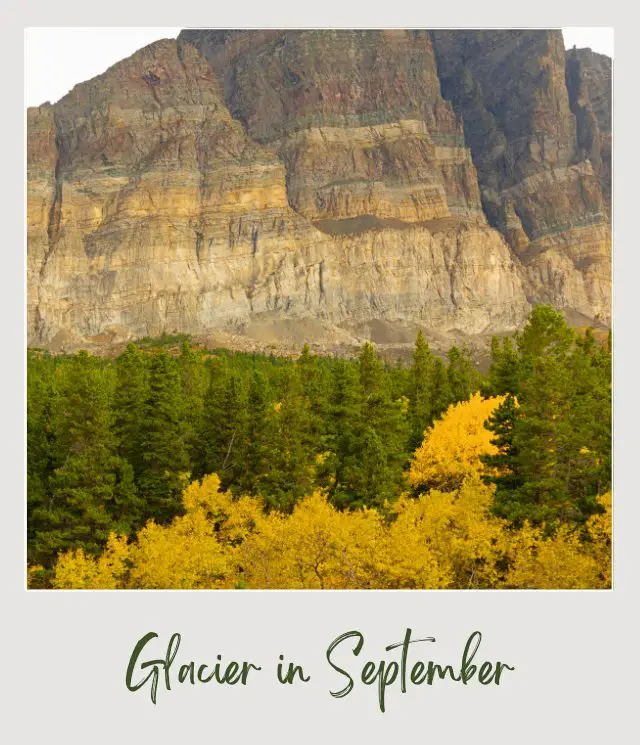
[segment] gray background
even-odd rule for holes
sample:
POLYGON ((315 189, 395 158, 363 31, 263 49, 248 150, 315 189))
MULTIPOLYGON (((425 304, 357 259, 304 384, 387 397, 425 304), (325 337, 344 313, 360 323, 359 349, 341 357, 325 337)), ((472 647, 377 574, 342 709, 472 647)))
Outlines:
POLYGON ((538 1, 526 9, 513 3, 393 4, 378 12, 368 3, 324 2, 312 5, 240 3, 234 8, 208 3, 137 3, 112 0, 107 4, 30 2, 29 8, 3 8, 2 194, 3 240, 2 324, 4 360, 2 366, 3 557, 3 579, 2 730, 13 735, 9 742, 58 743, 211 742, 232 737, 236 742, 325 743, 428 741, 451 743, 625 743, 633 741, 632 704, 637 700, 635 626, 638 497, 635 482, 637 415, 637 286, 638 282, 636 102, 637 28, 619 3, 608 3, 596 14, 583 3, 538 1), (421 27, 500 26, 554 27, 584 25, 615 26, 615 303, 615 589, 610 592, 437 591, 413 592, 25 592, 24 587, 24 191, 24 114, 21 72, 24 26, 147 26, 151 24, 230 27, 265 26, 421 27), (407 625, 419 636, 436 636, 436 644, 422 645, 426 659, 455 663, 469 634, 478 628, 485 635, 478 657, 515 664, 500 687, 442 683, 389 693, 387 713, 379 712, 374 688, 359 686, 347 697, 336 701, 328 693, 345 682, 325 663, 324 650, 338 634, 356 628, 366 635, 360 659, 350 658, 350 670, 359 670, 365 659, 380 659, 385 645, 401 640, 407 625), (245 688, 211 685, 160 690, 157 707, 150 703, 147 690, 132 694, 124 686, 126 664, 136 640, 151 629, 165 642, 174 630, 183 635, 179 658, 213 663, 218 653, 225 659, 248 659, 264 667, 245 688), (312 682, 282 687, 274 678, 279 653, 303 665, 312 682))

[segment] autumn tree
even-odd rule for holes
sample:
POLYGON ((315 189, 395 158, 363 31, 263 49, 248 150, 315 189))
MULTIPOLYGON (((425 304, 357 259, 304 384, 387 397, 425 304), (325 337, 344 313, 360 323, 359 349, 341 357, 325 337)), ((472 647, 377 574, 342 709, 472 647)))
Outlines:
POLYGON ((459 488, 465 478, 471 475, 476 476, 484 472, 485 468, 481 457, 499 452, 492 442, 492 434, 484 426, 487 420, 502 402, 500 398, 483 399, 478 392, 467 401, 450 406, 445 415, 426 431, 423 442, 412 458, 409 474, 409 482, 415 490, 422 491, 434 488, 444 491, 450 491, 459 488))
MULTIPOLYGON (((290 513, 267 508, 261 499, 223 492, 216 474, 191 483, 182 493, 183 513, 164 526, 150 521, 131 539, 111 534, 103 552, 95 558, 80 548, 62 553, 56 563, 52 585, 61 588, 275 588, 297 589, 472 588, 525 587, 609 587, 611 580, 611 536, 610 493, 600 498, 601 512, 587 521, 584 531, 564 526, 551 536, 528 523, 516 530, 489 512, 494 488, 483 484, 477 474, 469 471, 458 488, 449 491, 431 490, 416 497, 402 496, 392 505, 389 517, 374 509, 339 510, 318 490, 297 502, 290 513)), ((39 580, 39 569, 34 566, 29 576, 33 587, 39 580)))
POLYGON ((317 356, 306 346, 298 358, 227 351, 202 352, 185 343, 176 354, 174 336, 129 345, 117 359, 29 353, 27 403, 27 498, 29 587, 139 587, 601 587, 610 584, 611 514, 611 343, 590 330, 572 331, 557 310, 539 305, 519 334, 492 341, 490 370, 481 384, 468 351, 453 346, 445 362, 433 355, 423 335, 418 335, 412 365, 385 363, 368 343, 354 359, 317 356), (186 488, 191 472, 199 479, 186 488))

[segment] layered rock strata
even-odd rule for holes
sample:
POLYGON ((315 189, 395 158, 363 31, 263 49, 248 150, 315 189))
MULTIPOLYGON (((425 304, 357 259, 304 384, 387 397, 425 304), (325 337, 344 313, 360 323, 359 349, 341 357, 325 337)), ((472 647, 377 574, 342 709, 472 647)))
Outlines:
MULTIPOLYGON (((561 31, 433 31, 433 37, 443 94, 463 119, 465 138, 471 149, 478 174, 484 209, 491 224, 501 230, 523 263, 530 297, 535 301, 543 300, 607 320, 610 316, 611 239, 608 206, 610 202, 610 165, 602 165, 601 150, 607 148, 599 133, 598 122, 589 103, 587 77, 578 56, 570 52, 566 63, 561 31)), ((601 118, 607 107, 603 74, 594 86, 599 88, 598 106, 601 118)))
MULTIPOLYGON (((440 32, 376 31, 189 31, 146 47, 93 80, 77 85, 61 102, 28 110, 28 343, 53 347, 62 334, 87 339, 118 328, 136 337, 176 331, 197 334, 213 329, 240 330, 259 319, 322 320, 323 328, 381 320, 470 333, 517 328, 533 302, 542 300, 606 319, 608 305, 606 166, 578 155, 594 151, 606 111, 605 74, 567 69, 564 97, 554 92, 544 113, 521 101, 540 98, 540 87, 512 89, 505 78, 505 99, 520 99, 520 133, 496 125, 484 153, 467 108, 450 91, 456 69, 442 60, 459 43, 440 32), (516 155, 514 167, 495 174, 498 141, 516 155), (587 111, 578 125, 580 106, 587 111)), ((566 73, 553 48, 552 88, 566 73)), ((510 53, 524 55, 520 41, 510 53)))

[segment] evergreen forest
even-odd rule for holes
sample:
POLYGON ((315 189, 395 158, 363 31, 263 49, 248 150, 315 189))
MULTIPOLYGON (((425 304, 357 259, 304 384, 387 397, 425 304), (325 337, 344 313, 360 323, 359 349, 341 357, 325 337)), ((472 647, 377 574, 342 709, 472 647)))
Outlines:
POLYGON ((130 344, 114 360, 83 353, 56 356, 30 349, 27 360, 27 579, 30 588, 579 588, 611 587, 611 338, 597 338, 592 329, 573 330, 558 311, 542 304, 533 310, 525 327, 512 337, 493 338, 489 371, 481 375, 466 348, 453 346, 442 361, 419 333, 411 364, 383 362, 372 345, 365 343, 356 359, 315 356, 305 345, 297 359, 196 348, 185 337, 178 351, 148 340, 130 344))

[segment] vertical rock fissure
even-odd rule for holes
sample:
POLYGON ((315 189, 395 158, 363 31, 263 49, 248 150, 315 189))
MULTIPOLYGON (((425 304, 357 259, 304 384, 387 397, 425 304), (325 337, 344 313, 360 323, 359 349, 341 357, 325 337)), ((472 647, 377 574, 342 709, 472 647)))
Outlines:
POLYGON ((58 126, 54 116, 54 125, 56 129, 55 143, 56 149, 56 159, 54 169, 54 194, 48 217, 47 234, 48 239, 47 250, 40 271, 40 276, 43 277, 47 262, 53 251, 59 233, 61 221, 62 199, 62 186, 60 174, 61 146, 62 146, 61 139, 58 134, 58 126))

